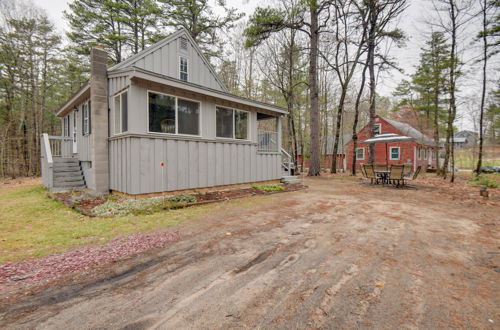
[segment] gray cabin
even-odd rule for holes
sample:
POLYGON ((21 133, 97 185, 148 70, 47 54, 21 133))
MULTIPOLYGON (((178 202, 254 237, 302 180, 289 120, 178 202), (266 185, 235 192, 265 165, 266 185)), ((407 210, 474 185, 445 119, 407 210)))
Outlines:
POLYGON ((182 29, 148 48, 120 63, 108 68, 106 51, 94 46, 91 52, 91 79, 59 109, 57 114, 62 120, 62 136, 42 136, 42 176, 44 185, 50 189, 63 189, 86 188, 97 193, 120 192, 130 194, 144 194, 274 180, 288 174, 290 156, 281 149, 281 121, 287 110, 276 106, 244 98, 230 93, 186 30, 182 29))

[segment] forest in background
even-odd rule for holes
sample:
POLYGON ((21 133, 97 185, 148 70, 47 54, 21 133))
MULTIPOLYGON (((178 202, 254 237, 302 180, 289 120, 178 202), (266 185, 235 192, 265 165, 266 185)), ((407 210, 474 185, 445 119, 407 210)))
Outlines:
MULTIPOLYGON (((498 72, 499 0, 429 0, 435 13, 425 27, 427 41, 423 47, 414 74, 406 77, 396 89, 392 97, 380 97, 376 87, 391 70, 402 70, 390 51, 397 47, 404 47, 408 39, 407 31, 399 30, 397 22, 409 5, 409 0, 277 0, 246 15, 222 1, 194 0, 72 0, 64 16, 71 28, 64 34, 57 30, 44 11, 27 0, 2 0, 0 7, 0 177, 40 175, 40 134, 60 135, 60 120, 55 117, 57 110, 88 78, 88 55, 92 45, 101 45, 108 51, 110 64, 116 63, 140 51, 181 27, 185 27, 200 46, 232 93, 287 108, 291 112, 284 126, 284 146, 295 158, 299 149, 310 159, 309 175, 320 175, 320 160, 324 153, 328 135, 333 137, 335 153, 343 143, 344 136, 349 135, 356 141, 356 132, 368 123, 372 123, 376 114, 407 122, 436 139, 445 138, 445 163, 454 166, 454 150, 451 141, 458 116, 467 115, 481 136, 480 155, 483 143, 500 143, 500 95, 498 72), (464 96, 477 72, 482 74, 474 82, 481 85, 481 93, 472 99, 464 96), (472 46, 476 51, 466 52, 472 46)), ((446 177, 446 166, 437 173, 446 177)), ((331 172, 336 172, 336 164, 332 164, 331 172)))

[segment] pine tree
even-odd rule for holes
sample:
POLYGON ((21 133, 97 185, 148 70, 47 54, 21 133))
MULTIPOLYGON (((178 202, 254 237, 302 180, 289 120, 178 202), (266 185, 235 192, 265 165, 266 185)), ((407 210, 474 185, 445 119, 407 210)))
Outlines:
POLYGON ((215 14, 208 0, 158 0, 162 5, 162 16, 163 24, 167 27, 173 27, 177 29, 182 27, 186 29, 201 48, 207 56, 220 56, 219 46, 220 39, 219 34, 221 30, 231 28, 244 14, 238 13, 236 9, 227 7, 224 0, 217 0, 216 3, 225 13, 221 16, 215 14))
MULTIPOLYGON (((434 141, 438 146, 440 138, 440 133, 444 128, 443 126, 446 119, 446 114, 447 96, 449 89, 448 79, 450 67, 450 50, 446 40, 444 34, 440 32, 433 32, 422 51, 419 64, 411 82, 404 82, 399 86, 398 91, 399 95, 406 94, 403 102, 411 104, 423 117, 427 127, 432 127, 434 132, 434 141), (415 92, 415 96, 409 96, 415 92)), ((436 148, 435 160, 439 160, 439 152, 436 148)), ((439 162, 437 162, 438 171, 439 173, 439 162)))
POLYGON ((63 13, 68 22, 71 30, 66 34, 72 43, 72 48, 78 55, 89 55, 92 45, 100 45, 108 51, 113 62, 118 63, 125 57, 125 44, 128 37, 126 33, 126 17, 123 12, 124 2, 120 0, 109 0, 105 1, 97 0, 73 0, 69 5, 70 10, 63 13))

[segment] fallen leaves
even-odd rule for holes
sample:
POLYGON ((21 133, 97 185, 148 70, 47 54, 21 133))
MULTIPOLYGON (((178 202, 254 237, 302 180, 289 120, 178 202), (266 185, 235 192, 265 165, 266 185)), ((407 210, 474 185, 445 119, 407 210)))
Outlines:
POLYGON ((121 238, 117 238, 103 245, 94 247, 86 246, 79 247, 64 253, 51 255, 46 257, 18 262, 8 262, 0 266, 0 293, 8 288, 20 284, 31 284, 58 278, 66 274, 84 271, 97 266, 115 262, 127 256, 140 253, 151 249, 165 247, 167 243, 180 240, 180 232, 158 232, 160 233, 148 234, 142 233, 129 235, 121 238))

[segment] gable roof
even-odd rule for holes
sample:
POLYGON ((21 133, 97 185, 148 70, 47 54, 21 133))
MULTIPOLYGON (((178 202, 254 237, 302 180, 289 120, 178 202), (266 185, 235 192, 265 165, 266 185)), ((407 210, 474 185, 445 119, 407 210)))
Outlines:
POLYGON ((432 146, 437 146, 433 139, 430 138, 410 125, 406 123, 378 116, 380 118, 384 120, 399 131, 403 135, 409 136, 416 139, 415 140, 419 143, 423 145, 432 146))
POLYGON ((108 69, 109 72, 120 70, 132 65, 134 63, 150 54, 180 37, 183 36, 189 41, 201 58, 202 60, 216 80, 217 82, 224 91, 228 92, 228 88, 220 78, 210 63, 197 44, 185 28, 181 27, 180 29, 164 38, 156 43, 137 53, 133 55, 121 62, 113 66, 108 69))
POLYGON ((479 134, 473 131, 467 130, 463 130, 458 132, 453 136, 458 137, 467 137, 474 136, 472 137, 477 138, 479 134))

